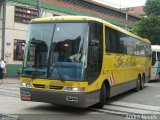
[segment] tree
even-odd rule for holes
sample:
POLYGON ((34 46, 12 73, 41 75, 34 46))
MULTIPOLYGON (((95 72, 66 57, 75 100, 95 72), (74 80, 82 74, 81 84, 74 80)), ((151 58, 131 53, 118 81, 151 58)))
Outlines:
POLYGON ((159 44, 160 46, 160 0, 147 0, 145 5, 144 10, 147 16, 148 17, 144 17, 133 27, 132 32, 133 32, 138 35, 142 37, 149 38, 147 39, 151 40, 152 45, 153 44, 159 44))
POLYGON ((160 15, 160 0, 147 0, 145 4, 144 10, 147 16, 153 16, 151 15, 158 16, 160 15))

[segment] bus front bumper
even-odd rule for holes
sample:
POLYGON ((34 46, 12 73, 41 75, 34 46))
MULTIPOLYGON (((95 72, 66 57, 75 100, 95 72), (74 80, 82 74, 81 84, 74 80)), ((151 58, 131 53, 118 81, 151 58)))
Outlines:
POLYGON ((96 91, 88 93, 72 92, 61 92, 46 90, 35 89, 22 87, 20 89, 21 100, 24 101, 30 101, 43 102, 55 104, 60 105, 70 106, 75 107, 84 108, 90 106, 99 102, 99 91, 96 91))

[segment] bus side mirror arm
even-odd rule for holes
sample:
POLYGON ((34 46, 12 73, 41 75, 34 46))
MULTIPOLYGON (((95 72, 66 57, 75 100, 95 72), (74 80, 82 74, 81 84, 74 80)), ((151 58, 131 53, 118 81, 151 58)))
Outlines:
POLYGON ((97 46, 99 44, 99 40, 94 39, 92 40, 91 41, 91 45, 93 46, 97 46))

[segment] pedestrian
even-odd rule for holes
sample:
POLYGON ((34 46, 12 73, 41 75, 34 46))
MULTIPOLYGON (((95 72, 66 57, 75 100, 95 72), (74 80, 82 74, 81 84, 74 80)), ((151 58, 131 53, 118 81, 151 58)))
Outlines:
POLYGON ((5 63, 3 59, 1 58, 0 71, 0 83, 2 83, 3 75, 3 70, 5 67, 5 63))
POLYGON ((6 61, 4 61, 5 63, 5 67, 3 69, 3 77, 6 78, 7 70, 7 66, 6 61))

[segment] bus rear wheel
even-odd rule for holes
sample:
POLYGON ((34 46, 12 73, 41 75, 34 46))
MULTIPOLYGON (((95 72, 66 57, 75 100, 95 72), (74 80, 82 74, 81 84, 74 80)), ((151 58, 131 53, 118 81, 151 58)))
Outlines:
POLYGON ((140 90, 140 86, 141 82, 140 76, 139 75, 137 79, 135 91, 138 92, 140 90))
POLYGON ((144 87, 145 80, 145 76, 143 75, 141 80, 140 83, 140 89, 141 91, 144 87))
POLYGON ((99 108, 103 108, 104 104, 105 106, 106 100, 106 88, 105 84, 103 84, 100 90, 99 103, 96 104, 95 107, 101 109, 99 108))

